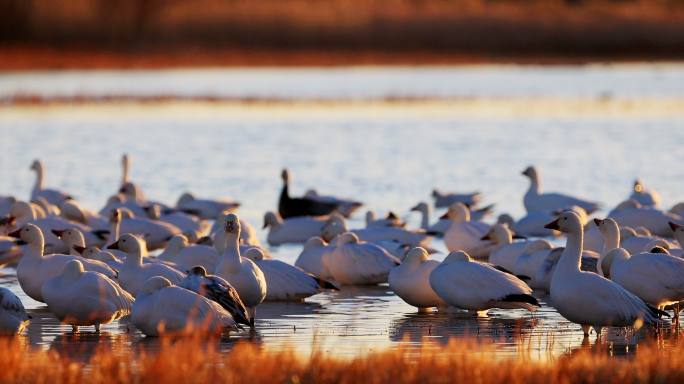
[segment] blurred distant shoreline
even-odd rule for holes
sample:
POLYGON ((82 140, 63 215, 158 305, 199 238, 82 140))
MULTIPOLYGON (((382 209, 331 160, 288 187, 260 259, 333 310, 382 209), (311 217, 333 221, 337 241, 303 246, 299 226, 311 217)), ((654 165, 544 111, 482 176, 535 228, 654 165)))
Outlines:
POLYGON ((649 61, 684 61, 684 0, 328 0, 324 1, 302 0, 71 0, 67 2, 32 0, 0 0, 0 70, 47 69, 207 67, 216 66, 338 66, 361 65, 447 65, 491 63, 550 64, 649 61))
POLYGON ((348 66, 412 66, 500 64, 539 65, 577 65, 601 63, 684 62, 684 50, 670 53, 626 53, 619 55, 590 54, 582 53, 573 54, 513 53, 497 54, 421 51, 392 52, 373 50, 340 50, 336 51, 308 49, 288 50, 216 48, 178 46, 173 48, 155 48, 141 51, 133 50, 98 49, 74 46, 60 48, 30 45, 0 45, 0 71, 91 69, 159 69, 215 67, 325 67, 348 66))

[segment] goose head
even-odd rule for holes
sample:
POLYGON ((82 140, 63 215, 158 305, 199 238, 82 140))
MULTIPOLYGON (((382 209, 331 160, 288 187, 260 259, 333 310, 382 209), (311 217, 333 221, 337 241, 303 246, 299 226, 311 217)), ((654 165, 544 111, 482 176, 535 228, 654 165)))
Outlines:
POLYGON ((163 277, 159 276, 154 276, 145 281, 142 287, 138 293, 138 296, 143 295, 148 295, 166 287, 171 287, 172 283, 167 279, 163 277))
POLYGON ((443 195, 441 193, 438 189, 433 189, 431 196, 434 198, 437 198, 443 195))
POLYGON ((558 230, 565 233, 582 233, 582 229, 583 231, 581 220, 577 213, 570 211, 564 211, 559 215, 557 219, 543 226, 548 229, 558 230))
POLYGON ((207 276, 207 272, 205 268, 202 266, 193 266, 188 272, 188 274, 196 276, 205 277, 207 276))
POLYGON ((321 230, 321 235, 322 239, 328 242, 332 240, 337 236, 347 231, 346 224, 342 221, 335 219, 332 216, 323 226, 321 230))
POLYGON ((118 224, 121 222, 122 218, 122 211, 120 208, 116 208, 111 211, 109 217, 109 222, 112 224, 118 224))
POLYGON ((252 247, 247 250, 243 256, 246 258, 256 262, 264 259, 264 255, 262 250, 256 247, 252 247))
POLYGON ((281 172, 281 178, 282 180, 285 185, 289 184, 290 180, 290 174, 288 169, 287 168, 283 168, 281 172))
POLYGON ((351 232, 345 232, 339 236, 337 241, 337 245, 340 246, 347 244, 358 244, 360 241, 357 235, 351 232))
POLYGON ((44 236, 42 230, 38 226, 29 223, 14 231, 8 234, 9 236, 17 238, 26 243, 30 245, 37 246, 42 250, 44 243, 44 236))
POLYGON ((177 234, 172 237, 168 242, 165 248, 165 252, 175 256, 183 249, 188 246, 188 241, 187 237, 181 234, 177 234))
POLYGON ((500 215, 499 215, 497 219, 497 224, 503 224, 508 226, 508 228, 512 228, 515 222, 514 218, 509 214, 505 213, 500 215))
POLYGON ((506 225, 502 224, 494 224, 490 229, 486 235, 481 238, 482 241, 486 241, 489 240, 498 245, 505 244, 511 244, 513 241, 513 237, 512 233, 506 225))
POLYGON ((42 162, 38 159, 36 159, 31 163, 30 170, 34 171, 39 172, 43 171, 44 168, 42 162))
POLYGON ((606 278, 610 278, 610 269, 613 264, 617 261, 621 261, 628 260, 630 257, 629 253, 623 248, 615 248, 607 253, 605 257, 601 261, 601 269, 603 273, 606 278))
POLYGON ((607 239, 620 238, 620 228, 616 221, 611 218, 602 219, 594 218, 594 222, 598 228, 604 239, 609 238, 607 239))
POLYGON ((444 258, 443 264, 447 264, 455 262, 469 262, 472 260, 470 256, 465 252, 463 251, 456 251, 449 253, 445 259, 444 258))
POLYGON ((60 276, 64 279, 70 280, 72 281, 78 279, 85 271, 83 264, 78 260, 72 260, 67 262, 62 271, 60 276))
POLYGON ((79 229, 75 228, 68 228, 63 230, 52 229, 52 233, 63 241, 66 246, 70 249, 75 248, 78 252, 77 246, 81 249, 85 248, 85 239, 83 233, 79 229))
POLYGON ((535 182, 539 181, 538 180, 538 172, 534 166, 528 166, 521 174, 527 177, 531 180, 535 182))
POLYGON ((179 198, 177 202, 177 206, 181 206, 182 205, 187 204, 195 200, 195 199, 194 195, 189 192, 184 192, 179 198))
POLYGON ((226 234, 234 236, 238 239, 240 237, 241 227, 239 217, 233 213, 229 213, 226 217, 224 221, 224 229, 226 234))
POLYGON ((161 216, 161 206, 158 204, 155 203, 144 206, 143 209, 149 218, 153 220, 159 220, 161 216))
POLYGON ((419 266, 423 262, 429 260, 429 256, 427 251, 421 247, 414 247, 408 251, 401 265, 406 265, 412 267, 419 266))
POLYGON ((319 236, 315 236, 310 238, 306 241, 306 242, 303 247, 303 250, 308 250, 325 246, 327 245, 327 242, 320 237, 319 236))
POLYGON ((410 209, 410 211, 425 213, 428 212, 429 208, 429 207, 426 202, 421 202, 419 203, 410 209))
POLYGON ((669 222, 669 226, 673 231, 673 236, 679 243, 681 247, 684 247, 684 225, 678 224, 673 222, 669 222))
POLYGON ((128 254, 138 255, 142 255, 146 249, 146 247, 143 239, 134 235, 130 234, 124 234, 115 242, 109 245, 106 249, 117 249, 122 251, 128 254))
POLYGON ((452 221, 457 222, 470 221, 470 211, 466 205, 460 202, 456 202, 449 206, 447 213, 447 217, 452 221))
POLYGON ((264 221, 262 229, 269 227, 275 228, 282 224, 282 218, 277 214, 273 212, 270 211, 264 214, 264 221))
POLYGON ((102 252, 100 248, 96 246, 85 247, 82 251, 78 252, 80 253, 82 257, 89 259, 93 259, 94 257, 97 253, 102 252))

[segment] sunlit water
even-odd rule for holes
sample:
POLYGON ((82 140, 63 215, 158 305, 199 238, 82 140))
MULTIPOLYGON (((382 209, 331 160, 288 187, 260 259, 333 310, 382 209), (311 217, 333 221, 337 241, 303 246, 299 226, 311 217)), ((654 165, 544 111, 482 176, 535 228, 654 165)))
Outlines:
MULTIPOLYGON (((182 192, 189 190, 200 196, 232 196, 243 203, 239 213, 259 228, 265 211, 274 209, 280 188, 279 169, 285 165, 292 170, 294 195, 314 186, 321 192, 356 197, 381 214, 392 208, 416 226, 419 218, 407 213, 418 201, 429 201, 432 188, 463 191, 480 190, 499 213, 523 214, 522 197, 528 183, 519 173, 529 163, 539 166, 546 190, 562 190, 601 201, 608 210, 627 196, 631 182, 637 176, 662 193, 666 207, 683 200, 681 163, 684 144, 684 67, 675 65, 600 67, 523 68, 507 67, 298 70, 208 70, 149 72, 34 73, 0 75, 0 97, 24 93, 52 96, 144 95, 217 96, 244 99, 264 97, 290 100, 294 103, 173 102, 136 104, 126 103, 0 107, 0 193, 27 198, 34 178, 28 167, 33 158, 41 158, 47 166, 47 185, 67 190, 92 209, 99 208, 119 185, 119 156, 125 151, 133 156, 132 178, 142 186, 148 198, 173 203, 182 192), (390 102, 381 100, 394 97, 426 98, 432 101, 390 102), (301 103, 301 98, 327 101, 301 103)), ((416 347, 426 342, 444 343, 453 338, 473 338, 496 345, 503 355, 517 355, 522 349, 540 357, 565 353, 583 345, 580 328, 564 320, 548 305, 533 315, 523 311, 492 310, 487 318, 474 318, 461 313, 419 314, 384 287, 348 287, 339 292, 318 294, 302 303, 267 303, 259 306, 256 336, 244 331, 220 343, 226 350, 237 340, 247 339, 272 347, 291 348, 306 353, 314 349, 339 355, 352 355, 399 345, 416 347)), ((33 344, 86 358, 97 346, 120 338, 154 349, 155 343, 117 323, 105 326, 102 335, 70 334, 70 328, 59 324, 45 307, 22 295, 12 269, 5 269, 0 283, 19 293, 34 317, 26 338, 33 344)), ((636 344, 651 337, 645 332, 634 334, 614 330, 603 337, 617 354, 633 351, 636 344)), ((301 249, 298 245, 270 249, 275 257, 293 263, 301 249)), ((361 214, 357 214, 352 226, 361 226, 361 214)), ((444 250, 443 244, 435 239, 435 248, 444 250)))

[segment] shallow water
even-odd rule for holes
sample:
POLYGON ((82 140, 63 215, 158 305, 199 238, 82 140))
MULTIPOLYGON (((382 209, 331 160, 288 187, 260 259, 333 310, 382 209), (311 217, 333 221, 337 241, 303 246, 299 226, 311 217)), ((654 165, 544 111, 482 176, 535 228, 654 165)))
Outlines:
MULTIPOLYGON (((260 103, 204 102, 64 104, 0 107, 0 193, 27 197, 34 179, 28 167, 32 159, 39 156, 47 165, 47 185, 67 189, 88 207, 98 209, 117 187, 120 176, 119 157, 125 151, 133 156, 132 179, 142 186, 148 198, 172 203, 187 189, 201 196, 231 196, 244 203, 238 213, 258 227, 264 212, 275 208, 280 186, 279 169, 287 165, 293 173, 293 194, 303 193, 307 188, 358 198, 382 215, 392 208, 416 226, 419 218, 407 210, 421 200, 427 201, 434 186, 447 190, 480 190, 499 213, 523 214, 522 197, 528 183, 519 173, 529 163, 539 166, 546 189, 567 191, 601 201, 608 210, 628 195, 632 180, 638 176, 661 193, 666 207, 682 200, 681 150, 684 146, 684 66, 661 66, 529 68, 514 67, 391 69, 316 70, 220 71, 137 72, 0 74, 0 97, 23 92, 51 95, 78 93, 93 95, 127 94, 226 95, 237 98, 274 97, 294 100, 290 103, 260 103), (353 99, 384 99, 392 96, 477 98, 477 102, 450 99, 442 102, 360 102, 353 99), (296 102, 303 98, 326 99, 333 102, 296 102)), ((305 353, 314 349, 339 355, 350 355, 401 345, 416 347, 425 341, 443 343, 452 338, 473 338, 496 345, 502 355, 516 355, 522 350, 541 358, 585 347, 579 327, 564 320, 547 304, 533 316, 523 311, 492 310, 488 318, 474 318, 462 313, 419 314, 383 287, 344 288, 341 292, 319 294, 302 303, 266 303, 258 308, 257 334, 241 333, 220 343, 227 350, 236 340, 249 339, 270 347, 287 347, 305 353)), ((45 307, 21 295, 35 318, 26 336, 31 344, 85 358, 98 345, 121 338, 154 349, 156 344, 116 323, 105 327, 101 335, 70 333, 70 327, 59 325, 45 307)), ((638 343, 651 338, 646 332, 625 335, 615 330, 603 337, 613 354, 632 353, 638 343)), ((301 248, 297 245, 271 248, 274 257, 293 263, 301 248)), ((4 269, 0 284, 21 294, 12 270, 4 269)), ((362 214, 357 214, 352 226, 360 226, 362 214)), ((444 249, 436 239, 435 248, 444 249)))

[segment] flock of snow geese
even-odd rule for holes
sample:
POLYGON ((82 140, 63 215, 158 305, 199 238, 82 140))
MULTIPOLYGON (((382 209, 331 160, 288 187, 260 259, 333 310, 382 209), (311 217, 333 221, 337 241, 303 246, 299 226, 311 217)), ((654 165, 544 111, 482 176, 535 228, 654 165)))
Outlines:
MULTIPOLYGON (((667 211, 659 209, 660 196, 637 180, 628 199, 610 211, 605 219, 588 219, 599 208, 599 204, 562 194, 542 192, 539 172, 531 166, 522 172, 531 182, 523 200, 528 213, 517 221, 504 213, 492 225, 482 221, 491 211, 491 206, 480 208, 481 195, 433 192, 434 208, 446 208, 446 213, 435 222, 430 220, 431 206, 422 201, 410 210, 422 214, 421 228, 411 229, 393 212, 380 219, 368 211, 365 228, 350 229, 346 220, 363 205, 359 201, 322 195, 313 190, 300 197, 290 197, 288 170, 282 172, 283 186, 276 211, 263 215, 268 244, 300 243, 304 246, 294 265, 272 258, 267 248, 262 246, 253 227, 236 215, 240 203, 225 199, 202 199, 185 192, 173 206, 146 199, 138 185, 129 180, 129 158, 123 155, 121 187, 98 213, 85 209, 68 193, 44 187, 45 167, 38 159, 31 166, 37 178, 28 202, 10 196, 0 197, 0 265, 15 267, 19 285, 29 298, 45 303, 52 314, 76 331, 82 326, 99 326, 118 320, 148 336, 204 332, 217 334, 255 327, 256 309, 263 301, 299 301, 325 290, 336 290, 345 285, 386 284, 407 303, 423 311, 453 307, 480 314, 492 308, 535 310, 540 305, 532 289, 549 292, 549 302, 564 318, 581 325, 586 337, 593 327, 598 337, 603 327, 659 326, 665 317, 678 318, 679 302, 684 300, 684 202, 667 211), (430 259, 432 237, 443 237, 449 253, 442 262, 430 259), (548 238, 565 235, 566 247, 554 247, 548 238)), ((20 299, 8 289, 0 287, 0 333, 20 334, 30 320, 20 299)))

